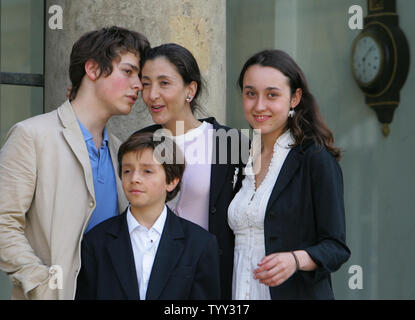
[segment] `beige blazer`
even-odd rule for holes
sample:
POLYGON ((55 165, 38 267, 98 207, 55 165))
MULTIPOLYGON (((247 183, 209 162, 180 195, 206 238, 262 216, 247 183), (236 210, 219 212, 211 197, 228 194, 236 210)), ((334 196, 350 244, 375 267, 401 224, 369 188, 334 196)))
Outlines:
MULTIPOLYGON (((73 299, 75 294, 76 280, 80 267, 80 243, 91 214, 95 207, 95 198, 92 171, 86 145, 71 104, 67 101, 56 110, 18 123, 10 130, 5 144, 0 151, 0 268, 8 274, 13 285, 12 292, 12 299, 73 299)), ((109 146, 116 176, 119 199, 119 208, 121 212, 126 208, 127 204, 117 172, 117 153, 120 141, 109 133, 109 146)))

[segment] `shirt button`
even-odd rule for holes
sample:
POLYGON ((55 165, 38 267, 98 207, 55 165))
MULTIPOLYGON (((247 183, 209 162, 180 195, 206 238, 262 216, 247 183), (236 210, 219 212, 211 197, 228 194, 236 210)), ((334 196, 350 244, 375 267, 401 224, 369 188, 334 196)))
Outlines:
POLYGON ((94 202, 92 199, 89 203, 89 207, 92 208, 94 206, 94 202))

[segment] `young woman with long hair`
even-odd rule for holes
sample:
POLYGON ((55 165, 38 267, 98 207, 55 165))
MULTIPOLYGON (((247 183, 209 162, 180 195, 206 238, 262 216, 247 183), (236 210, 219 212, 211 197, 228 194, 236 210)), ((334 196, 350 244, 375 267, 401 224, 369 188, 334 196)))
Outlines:
POLYGON ((322 119, 316 101, 310 92, 303 72, 289 55, 279 50, 266 50, 253 55, 243 66, 239 79, 239 85, 241 89, 244 114, 251 127, 260 130, 262 145, 259 154, 251 153, 246 169, 246 176, 239 191, 235 196, 228 209, 228 221, 235 235, 233 282, 233 299, 334 299, 330 274, 338 269, 351 255, 345 241, 345 226, 342 171, 338 163, 341 153, 333 144, 333 135, 322 119))

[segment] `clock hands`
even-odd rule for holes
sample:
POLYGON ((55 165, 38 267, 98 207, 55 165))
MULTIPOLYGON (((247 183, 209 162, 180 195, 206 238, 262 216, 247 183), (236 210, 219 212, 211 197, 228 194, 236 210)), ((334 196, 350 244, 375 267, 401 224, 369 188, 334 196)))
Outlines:
POLYGON ((362 59, 363 64, 362 65, 363 69, 362 67, 362 74, 365 78, 366 74, 366 63, 365 65, 366 59, 369 54, 375 47, 373 46, 371 46, 365 54, 362 59))
POLYGON ((364 56, 363 58, 363 62, 365 62, 366 58, 370 52, 374 49, 374 46, 371 46, 364 56))

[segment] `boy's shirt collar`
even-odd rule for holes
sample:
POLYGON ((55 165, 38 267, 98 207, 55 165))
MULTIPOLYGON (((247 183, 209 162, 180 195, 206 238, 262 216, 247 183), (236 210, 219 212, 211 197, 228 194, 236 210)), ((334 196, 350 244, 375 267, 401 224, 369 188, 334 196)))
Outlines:
MULTIPOLYGON (((164 207, 161 213, 154 223, 152 227, 148 230, 149 231, 153 229, 159 233, 161 235, 166 221, 167 215, 167 208, 165 204, 164 207)), ((132 214, 130 208, 130 206, 128 206, 127 213, 127 223, 130 236, 132 232, 137 228, 144 228, 147 230, 147 228, 140 224, 132 214)))

